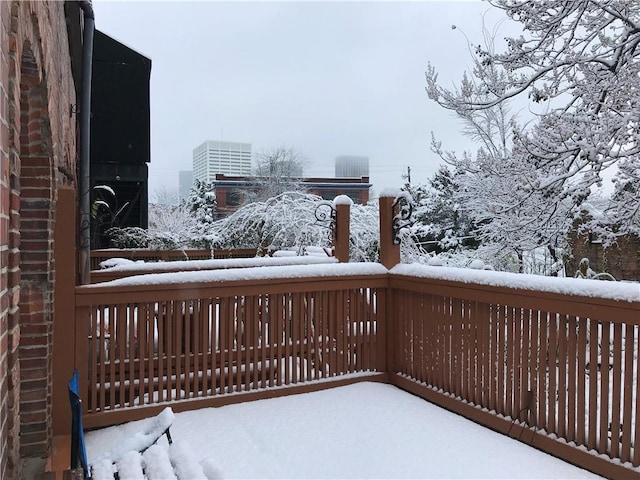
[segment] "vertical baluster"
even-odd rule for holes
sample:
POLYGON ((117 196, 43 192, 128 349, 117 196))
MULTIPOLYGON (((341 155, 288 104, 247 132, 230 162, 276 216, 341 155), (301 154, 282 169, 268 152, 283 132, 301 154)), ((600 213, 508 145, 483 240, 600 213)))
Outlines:
POLYGON ((108 344, 109 382, 109 398, 105 406, 112 409, 115 403, 116 387, 116 364, 115 360, 116 356, 116 345, 117 341, 116 334, 116 313, 114 305, 109 305, 107 308, 109 329, 108 344))
POLYGON ((587 448, 594 449, 597 447, 597 419, 598 421, 597 408, 598 392, 597 388, 598 380, 597 366, 598 362, 598 343, 599 339, 598 328, 598 323, 591 319, 587 319, 589 327, 589 378, 588 399, 589 403, 588 414, 588 421, 589 427, 588 431, 587 448))
POLYGON ((229 320, 229 297, 221 297, 219 300, 219 313, 218 317, 220 362, 219 365, 219 388, 220 394, 226 393, 227 377, 228 372, 227 357, 230 347, 228 344, 228 332, 230 323, 229 320))
MULTIPOLYGON (((633 400, 634 376, 637 377, 638 373, 637 367, 638 357, 634 358, 636 340, 634 334, 638 328, 633 325, 626 323, 623 330, 620 324, 620 333, 624 332, 624 360, 623 389, 623 405, 622 432, 622 451, 620 457, 622 462, 632 461, 631 449, 632 427, 635 431, 636 440, 639 437, 638 424, 640 409, 639 401, 640 397, 636 396, 635 403, 633 400), (635 422, 632 420, 635 408, 635 422)), ((636 448, 640 451, 639 443, 635 443, 636 448)), ((634 461, 634 466, 638 466, 638 463, 634 461)))
POLYGON ((316 346, 315 329, 313 321, 314 317, 314 307, 315 301, 313 292, 305 292, 305 307, 306 315, 305 319, 306 323, 307 341, 307 361, 306 380, 311 380, 316 378, 315 373, 315 364, 316 346))
POLYGON ((191 334, 189 354, 192 373, 191 392, 191 396, 196 397, 200 396, 201 388, 201 379, 204 374, 201 363, 203 352, 201 337, 201 319, 202 299, 198 298, 194 298, 191 302, 191 318, 190 328, 191 334))
POLYGON ((284 312, 283 317, 284 335, 284 353, 282 359, 284 363, 284 384, 288 385, 292 383, 292 369, 294 368, 292 354, 292 342, 293 338, 292 331, 292 322, 293 318, 292 311, 292 302, 291 297, 293 296, 287 293, 284 297, 284 312))
MULTIPOLYGON (((567 382, 567 368, 568 364, 567 351, 567 333, 568 319, 566 315, 558 315, 558 327, 559 331, 558 336, 558 392, 557 415, 557 433, 560 438, 566 438, 567 424, 567 399, 568 395, 567 382)), ((575 361, 575 355, 572 360, 575 361)))
POLYGON ((128 396, 127 401, 123 400, 123 404, 133 405, 136 391, 136 372, 137 344, 138 340, 136 332, 137 330, 138 317, 137 306, 133 304, 126 305, 128 334, 128 349, 126 363, 128 366, 127 378, 128 382, 128 396))
POLYGON ((530 331, 530 320, 528 310, 522 309, 518 309, 518 313, 521 323, 522 321, 520 356, 520 375, 519 396, 517 399, 517 410, 519 413, 519 419, 527 419, 526 402, 530 389, 528 356, 531 348, 531 344, 529 335, 530 331))
POLYGON ((244 390, 248 392, 251 388, 251 379, 253 368, 253 356, 255 353, 254 329, 255 321, 254 313, 255 300, 255 296, 244 296, 244 339, 243 344, 244 354, 243 358, 244 368, 244 390))
POLYGON ((480 404, 481 400, 481 386, 479 362, 479 341, 481 324, 478 302, 474 301, 470 301, 470 321, 471 329, 470 350, 471 376, 473 380, 472 389, 470 399, 473 404, 480 404))
MULTIPOLYGON (((165 373, 166 362, 168 361, 166 351, 166 330, 168 310, 168 306, 167 302, 159 302, 156 307, 156 322, 158 333, 157 343, 158 353, 158 367, 157 371, 158 381, 157 401, 162 402, 164 399, 163 393, 165 386, 165 373)), ((149 402, 153 402, 155 391, 150 388, 149 391, 149 402)))
POLYGON ((576 444, 585 446, 588 442, 587 436, 588 434, 587 401, 587 389, 586 385, 587 375, 586 361, 587 357, 587 320, 584 318, 577 318, 578 322, 578 339, 577 343, 578 351, 577 355, 578 367, 577 371, 578 391, 577 401, 576 440, 576 444))
POLYGON ((600 436, 598 444, 598 451, 601 453, 609 453, 608 437, 609 417, 609 399, 610 389, 609 378, 610 356, 610 330, 611 324, 608 322, 601 322, 601 330, 602 334, 601 347, 600 372, 600 392, 599 397, 600 401, 599 416, 599 430, 600 436))
MULTIPOLYGON (((576 407, 578 401, 577 390, 578 376, 581 375, 584 380, 583 372, 577 369, 576 365, 578 362, 578 323, 575 316, 567 316, 568 323, 567 342, 568 340, 567 353, 567 374, 568 378, 567 399, 567 428, 566 439, 569 441, 576 441, 576 424, 577 420, 576 407)), ((580 419, 581 423, 584 425, 584 419, 580 419)))
POLYGON ((184 301, 178 300, 173 301, 172 330, 174 334, 174 345, 173 345, 175 354, 174 358, 175 372, 174 376, 175 380, 175 393, 170 390, 171 399, 176 400, 182 398, 183 380, 183 355, 184 337, 183 333, 185 320, 185 306, 184 301))
POLYGON ((516 342, 520 341, 515 335, 515 321, 513 313, 513 307, 505 306, 505 313, 506 346, 505 344, 507 359, 505 377, 506 384, 505 405, 505 415, 515 418, 516 414, 514 407, 514 397, 516 374, 517 365, 516 364, 517 355, 515 354, 516 346, 516 342))
POLYGON ((219 356, 221 352, 220 329, 221 320, 220 319, 220 297, 211 298, 210 311, 210 328, 211 332, 210 336, 211 366, 211 391, 214 396, 219 392, 223 394, 222 389, 218 390, 219 386, 218 373, 222 374, 223 367, 219 356))
POLYGON ((186 300, 181 302, 182 306, 182 315, 178 317, 182 320, 182 326, 181 330, 183 339, 181 343, 183 363, 183 374, 180 375, 184 378, 183 384, 184 396, 179 398, 190 398, 192 379, 192 361, 194 349, 193 348, 192 341, 194 322, 192 311, 192 300, 186 300))
MULTIPOLYGON (((631 374, 628 383, 630 387, 635 380, 635 417, 633 437, 634 439, 633 458, 632 463, 634 467, 640 466, 640 428, 638 427, 640 416, 640 331, 638 325, 631 325, 627 324, 626 327, 627 338, 631 345, 627 345, 626 351, 627 355, 625 359, 625 365, 633 364, 628 371, 635 373, 634 379, 631 374)), ((627 394, 625 390, 625 405, 631 405, 631 393, 629 393, 629 402, 627 402, 627 394)), ((628 429, 632 423, 625 421, 628 429)), ((632 409, 628 407, 629 415, 631 415, 632 409)), ((631 392, 631 387, 628 391, 631 392)))
MULTIPOLYGON (((200 396, 207 396, 209 388, 209 381, 212 376, 215 376, 215 363, 210 363, 211 355, 210 351, 213 350, 215 356, 215 347, 212 341, 210 329, 210 324, 212 320, 211 311, 211 299, 207 297, 200 300, 199 305, 199 319, 201 346, 200 349, 202 356, 202 361, 201 365, 202 377, 200 388, 200 396)), ((212 391, 212 396, 216 393, 212 391)))
POLYGON ((548 414, 543 407, 540 412, 545 416, 545 421, 543 425, 549 433, 558 433, 558 428, 556 423, 557 415, 558 399, 562 392, 558 393, 558 356, 557 354, 559 346, 558 323, 558 314, 552 312, 546 314, 548 325, 548 343, 546 349, 548 376, 547 393, 546 391, 548 410, 548 414))
POLYGON ((235 319, 234 323, 235 327, 235 350, 236 380, 235 387, 237 392, 241 392, 243 383, 242 378, 245 367, 249 368, 244 361, 243 355, 245 344, 245 328, 246 322, 245 307, 245 296, 236 296, 234 299, 234 305, 235 319))
POLYGON ((496 408, 498 413, 502 415, 509 415, 505 408, 505 397, 509 383, 505 376, 505 370, 507 373, 510 371, 508 354, 506 345, 508 341, 507 333, 508 331, 508 326, 506 322, 506 313, 504 305, 498 305, 496 309, 496 329, 497 355, 496 361, 497 365, 497 383, 496 387, 497 397, 497 403, 496 408))
POLYGON ((267 384, 267 372, 270 367, 271 362, 270 357, 271 349, 269 346, 269 360, 267 357, 267 345, 271 343, 271 334, 269 318, 268 304, 269 294, 261 295, 260 311, 261 313, 261 388, 266 388, 267 384))
POLYGON ((527 423, 530 425, 537 425, 539 419, 531 417, 537 417, 537 402, 539 402, 540 394, 538 390, 538 383, 542 387, 545 382, 540 382, 539 380, 544 370, 541 366, 539 361, 540 349, 540 312, 526 308, 525 315, 530 323, 530 342, 528 370, 529 388, 530 393, 528 399, 531 403, 529 404, 523 403, 523 407, 528 407, 527 423))
POLYGON ((620 414, 620 410, 624 407, 621 401, 622 377, 622 324, 618 323, 613 325, 613 360, 612 371, 613 389, 612 393, 610 435, 611 437, 611 455, 614 459, 620 457, 620 435, 621 431, 620 414))

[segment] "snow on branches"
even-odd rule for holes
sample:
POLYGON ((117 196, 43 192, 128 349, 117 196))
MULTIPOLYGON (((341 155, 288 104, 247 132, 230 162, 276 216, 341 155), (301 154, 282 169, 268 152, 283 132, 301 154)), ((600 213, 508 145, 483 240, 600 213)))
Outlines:
MULTIPOLYGON (((569 0, 562 2, 524 2, 517 0, 490 0, 491 4, 504 11, 509 18, 522 26, 523 34, 515 38, 506 38, 506 50, 496 53, 493 43, 475 47, 473 73, 464 77, 459 88, 449 90, 438 85, 435 69, 429 64, 427 72, 427 93, 430 98, 464 118, 484 147, 478 156, 507 161, 512 165, 530 165, 527 171, 520 170, 509 179, 518 190, 541 201, 539 226, 546 222, 557 223, 563 214, 567 220, 578 215, 582 205, 602 182, 604 170, 616 166, 615 191, 601 219, 598 233, 614 235, 639 232, 640 197, 637 193, 640 159, 640 3, 626 0, 569 0), (526 93, 531 102, 544 105, 544 112, 526 129, 517 127, 514 122, 498 122, 495 118, 508 100, 526 93), (504 124, 511 124, 511 145, 505 150, 492 139, 506 139, 504 124), (487 133, 487 122, 493 126, 495 134, 487 133)), ((468 157, 459 159, 443 151, 435 141, 434 148, 449 162, 467 170, 479 172, 483 168, 468 157)), ((522 204, 522 196, 513 203, 522 204)))

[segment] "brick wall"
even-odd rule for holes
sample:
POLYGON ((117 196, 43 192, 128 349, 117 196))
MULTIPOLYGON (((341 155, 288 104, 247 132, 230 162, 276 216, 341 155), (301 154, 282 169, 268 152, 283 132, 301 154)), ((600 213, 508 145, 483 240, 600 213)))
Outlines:
POLYGON ((52 297, 55 268, 53 256, 53 235, 57 189, 61 185, 75 185, 76 142, 75 89, 73 82, 63 2, 21 1, 0 1, 0 336, 0 478, 19 478, 20 456, 44 456, 49 452, 51 438, 52 332, 54 317, 52 297))
POLYGON ((596 273, 605 272, 609 273, 619 280, 640 281, 640 238, 631 235, 622 237, 617 240, 617 244, 605 249, 601 243, 593 240, 587 235, 577 236, 575 231, 569 236, 572 247, 572 257, 567 264, 567 275, 573 276, 578 269, 578 264, 582 258, 588 258, 591 267, 596 273))
POLYGON ((12 371, 9 367, 9 352, 11 348, 9 344, 9 305, 12 293, 9 289, 9 214, 10 192, 9 153, 9 113, 8 109, 9 55, 8 51, 10 22, 9 7, 8 2, 0 2, 0 478, 9 478, 9 462, 16 463, 11 454, 15 437, 9 433, 15 420, 11 408, 16 400, 10 401, 9 386, 12 381, 10 377, 12 371))

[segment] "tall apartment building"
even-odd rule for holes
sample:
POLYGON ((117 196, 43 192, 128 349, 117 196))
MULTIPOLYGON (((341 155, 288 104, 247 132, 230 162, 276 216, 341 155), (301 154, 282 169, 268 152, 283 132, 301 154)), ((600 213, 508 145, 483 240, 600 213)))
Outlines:
POLYGON ((206 141, 193 150, 193 178, 198 180, 210 182, 215 180, 216 174, 223 174, 233 176, 246 176, 251 174, 252 163, 251 144, 246 143, 223 141, 206 141))
POLYGON ((335 157, 335 176, 339 178, 359 178, 365 176, 369 177, 369 158, 366 156, 343 155, 335 157))

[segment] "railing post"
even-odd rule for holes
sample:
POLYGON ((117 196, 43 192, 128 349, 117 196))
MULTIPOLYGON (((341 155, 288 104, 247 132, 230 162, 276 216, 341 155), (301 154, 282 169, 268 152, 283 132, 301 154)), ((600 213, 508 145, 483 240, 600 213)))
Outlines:
POLYGON ((52 362, 52 427, 54 435, 63 435, 71 433, 71 413, 68 395, 68 382, 73 373, 74 367, 75 297, 76 275, 76 199, 75 190, 68 187, 59 187, 56 205, 56 214, 54 240, 54 254, 56 264, 54 290, 54 308, 52 362))
MULTIPOLYGON (((95 359, 89 359, 88 350, 89 327, 91 311, 90 306, 75 307, 74 317, 73 344, 74 368, 78 370, 80 383, 79 387, 81 399, 83 403, 83 414, 87 412, 88 404, 89 380, 89 362, 95 359)), ((91 368, 96 368, 95 365, 91 368)))
POLYGON ((394 243, 393 232, 394 209, 393 205, 396 195, 388 196, 383 193, 379 199, 380 236, 380 261, 385 267, 389 269, 400 263, 400 245, 394 243))
POLYGON ((335 203, 336 213, 336 217, 334 239, 335 256, 340 263, 349 263, 350 219, 350 202, 335 203))

